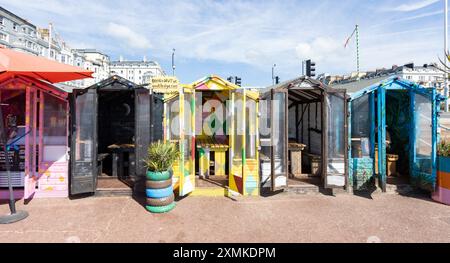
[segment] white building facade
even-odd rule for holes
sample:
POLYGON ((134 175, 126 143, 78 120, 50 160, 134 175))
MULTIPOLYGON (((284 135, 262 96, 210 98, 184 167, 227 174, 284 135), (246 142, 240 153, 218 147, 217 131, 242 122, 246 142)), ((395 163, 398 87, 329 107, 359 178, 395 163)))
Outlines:
POLYGON ((444 84, 444 79, 445 75, 443 72, 432 65, 426 65, 422 66, 418 66, 408 67, 404 66, 399 70, 397 74, 401 77, 410 81, 415 82, 425 87, 435 87, 439 91, 443 92, 444 84))
POLYGON ((121 59, 118 61, 112 61, 110 64, 110 75, 117 75, 122 77, 130 81, 140 85, 143 84, 150 83, 152 77, 159 76, 164 76, 165 74, 158 62, 152 61, 147 61, 145 58, 141 61, 125 61, 121 59))
POLYGON ((1 7, 0 8, 0 44, 9 48, 20 51, 35 55, 39 55, 45 47, 38 42, 37 33, 38 35, 36 26, 30 23, 26 20, 16 15, 1 7))
POLYGON ((77 66, 79 62, 84 69, 94 72, 92 78, 83 80, 83 87, 87 87, 108 78, 110 75, 110 65, 109 67, 110 61, 109 56, 97 50, 93 49, 75 49, 73 53, 78 53, 79 57, 75 59, 75 63, 77 66))

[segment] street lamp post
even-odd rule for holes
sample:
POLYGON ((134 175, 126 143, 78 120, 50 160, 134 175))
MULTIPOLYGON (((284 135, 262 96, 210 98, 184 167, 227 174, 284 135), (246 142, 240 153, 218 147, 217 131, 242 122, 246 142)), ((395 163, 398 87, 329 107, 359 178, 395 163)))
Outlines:
POLYGON ((276 64, 273 64, 272 69, 272 84, 275 85, 275 81, 274 70, 275 70, 276 64))
POLYGON ((176 69, 175 62, 175 51, 176 51, 173 47, 172 58, 172 64, 173 76, 175 76, 175 67, 176 69))
MULTIPOLYGON (((445 25, 444 26, 444 38, 445 58, 444 60, 445 66, 447 69, 447 65, 448 57, 447 59, 448 49, 448 0, 444 0, 444 9, 445 7, 444 14, 444 21, 445 25)), ((445 105, 445 112, 449 112, 449 96, 448 77, 448 73, 445 73, 444 84, 445 105)))

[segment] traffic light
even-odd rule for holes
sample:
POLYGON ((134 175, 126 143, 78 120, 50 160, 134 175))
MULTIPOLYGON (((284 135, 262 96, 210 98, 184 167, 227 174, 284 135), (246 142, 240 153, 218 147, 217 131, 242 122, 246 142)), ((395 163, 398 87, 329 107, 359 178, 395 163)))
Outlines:
POLYGON ((235 85, 240 86, 242 85, 242 82, 240 77, 235 77, 235 85))
POLYGON ((276 76, 275 79, 275 84, 279 84, 280 83, 280 79, 279 76, 276 76))
POLYGON ((231 83, 235 82, 232 80, 235 79, 231 76, 227 78, 227 81, 231 83))
POLYGON ((316 63, 310 60, 307 60, 306 63, 306 75, 309 77, 314 77, 316 76, 316 72, 315 72, 316 70, 315 65, 316 67, 316 63))

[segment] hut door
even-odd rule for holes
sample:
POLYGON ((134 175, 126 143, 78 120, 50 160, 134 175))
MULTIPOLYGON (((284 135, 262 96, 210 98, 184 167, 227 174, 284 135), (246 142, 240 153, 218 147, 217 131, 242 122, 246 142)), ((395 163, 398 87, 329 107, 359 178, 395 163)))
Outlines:
POLYGON ((74 90, 71 99, 71 172, 71 176, 70 191, 71 195, 86 193, 91 193, 95 192, 97 175, 97 93, 93 88, 88 90, 74 90))
POLYGON ((379 87, 377 93, 377 112, 378 126, 377 130, 378 134, 377 138, 378 142, 378 187, 382 189, 383 192, 386 192, 386 102, 386 91, 384 87, 379 87))
POLYGON ((326 123, 323 128, 325 135, 323 156, 323 166, 325 178, 325 187, 330 188, 343 187, 347 185, 346 174, 346 164, 347 146, 346 131, 347 121, 346 114, 347 110, 346 95, 345 91, 337 91, 335 92, 329 92, 325 97, 325 101, 324 105, 326 108, 326 114, 325 119, 326 123))
POLYGON ((231 129, 230 152, 231 160, 230 165, 229 188, 230 191, 244 195, 244 175, 243 168, 245 164, 245 112, 244 114, 245 108, 245 98, 243 90, 236 90, 231 93, 231 112, 232 110, 231 119, 231 129))
POLYGON ((147 150, 149 146, 150 142, 150 133, 151 129, 150 122, 151 121, 150 96, 149 90, 144 88, 135 89, 135 107, 136 111, 135 118, 135 172, 134 176, 139 177, 144 177, 146 172, 145 164, 143 161, 147 155, 147 150))
POLYGON ((411 164, 411 180, 413 185, 433 192, 436 178, 434 166, 435 160, 435 156, 432 155, 436 150, 436 137, 433 131, 435 130, 436 124, 434 120, 435 112, 433 109, 433 102, 428 95, 416 93, 412 95, 411 101, 413 101, 411 107, 413 119, 414 127, 411 132, 411 136, 410 140, 412 143, 412 154, 410 162, 411 164))
POLYGON ((288 169, 287 147, 288 143, 287 112, 288 112, 287 91, 280 91, 276 92, 272 91, 271 98, 271 163, 271 173, 272 191, 276 191, 287 187, 288 169))
POLYGON ((195 115, 195 92, 188 90, 184 90, 180 95, 180 135, 181 159, 180 165, 181 171, 179 180, 180 184, 179 192, 179 196, 185 196, 194 191, 195 187, 195 137, 194 133, 195 115))

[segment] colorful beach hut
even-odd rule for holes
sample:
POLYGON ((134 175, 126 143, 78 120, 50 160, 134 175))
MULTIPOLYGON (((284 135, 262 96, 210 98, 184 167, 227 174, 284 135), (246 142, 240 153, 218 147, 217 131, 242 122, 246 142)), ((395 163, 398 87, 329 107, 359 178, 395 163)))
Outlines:
POLYGON ((164 140, 180 144, 181 158, 173 167, 175 186, 180 196, 184 196, 192 192, 197 191, 196 186, 202 183, 222 187, 226 195, 259 195, 259 187, 258 162, 259 158, 258 119, 259 94, 231 83, 217 76, 212 75, 188 85, 180 85, 178 90, 167 92, 164 96, 164 140))
POLYGON ((291 186, 311 184, 327 188, 344 188, 348 185, 347 176, 347 157, 346 114, 347 110, 345 90, 332 88, 317 80, 305 77, 300 77, 265 89, 261 93, 261 121, 260 125, 261 151, 261 184, 263 189, 275 191, 291 186))
MULTIPOLYGON (((6 133, 8 139, 7 144, 12 182, 15 199, 38 197, 68 197, 69 176, 68 157, 69 147, 67 138, 69 123, 68 92, 55 86, 33 78, 24 76, 7 77, 0 82, 0 99, 6 133)), ((7 190, 6 161, 5 154, 2 150, 0 154, 0 199, 8 199, 7 190)))
POLYGON ((345 83, 338 84, 333 87, 347 90, 350 95, 348 103, 349 112, 348 119, 348 139, 351 143, 348 151, 349 179, 354 190, 367 190, 376 185, 385 192, 389 184, 397 185, 406 184, 433 192, 436 181, 436 173, 437 143, 438 139, 437 128, 439 108, 442 97, 437 92, 435 88, 425 88, 417 84, 395 76, 382 76, 345 83))
POLYGON ((113 76, 87 88, 73 90, 70 100, 71 120, 70 136, 71 150, 70 162, 71 172, 70 194, 75 195, 89 193, 95 193, 100 180, 106 179, 111 183, 111 179, 120 181, 135 191, 142 191, 146 171, 146 167, 144 162, 150 142, 162 139, 162 100, 156 95, 152 94, 150 90, 119 76, 113 76))
POLYGON ((14 199, 40 197, 66 197, 69 193, 69 170, 68 159, 69 146, 68 141, 69 117, 68 90, 51 84, 56 83, 91 77, 93 72, 47 59, 0 47, 0 101, 2 116, 2 141, 0 157, 0 199, 8 199, 8 192, 12 192, 9 205, 14 204, 14 199), (11 184, 7 183, 10 176, 11 184))

